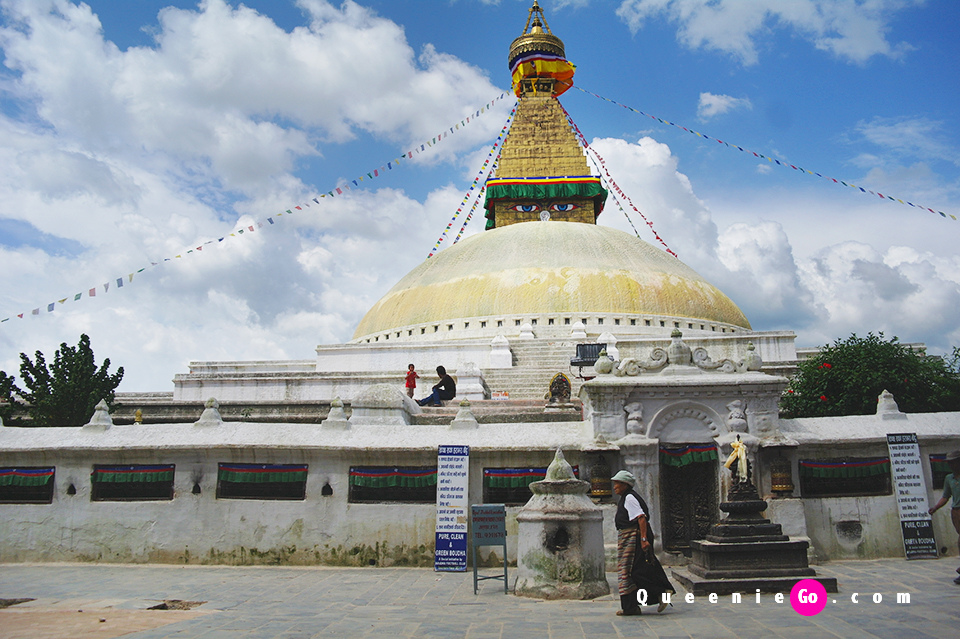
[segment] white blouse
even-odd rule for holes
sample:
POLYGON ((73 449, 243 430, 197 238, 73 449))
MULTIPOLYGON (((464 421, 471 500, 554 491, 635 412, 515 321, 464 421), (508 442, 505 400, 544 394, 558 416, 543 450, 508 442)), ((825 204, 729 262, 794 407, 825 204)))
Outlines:
POLYGON ((646 515, 639 502, 635 496, 628 493, 625 499, 624 506, 628 514, 629 521, 633 521, 641 515, 646 515))

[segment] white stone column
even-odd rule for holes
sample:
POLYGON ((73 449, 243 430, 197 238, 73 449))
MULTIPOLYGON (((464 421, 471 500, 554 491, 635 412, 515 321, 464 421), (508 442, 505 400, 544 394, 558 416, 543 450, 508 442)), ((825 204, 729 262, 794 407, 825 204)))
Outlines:
POLYGON ((508 368, 512 368, 512 353, 509 346, 509 341, 502 335, 497 335, 490 343, 491 350, 489 360, 489 368, 495 369, 508 368))
POLYGON ((662 551, 662 538, 660 522, 660 514, 661 510, 659 482, 659 440, 631 436, 627 441, 618 442, 621 452, 621 457, 624 468, 634 474, 638 481, 636 488, 637 492, 643 497, 649 507, 648 520, 653 527, 656 536, 655 547, 656 552, 662 551))
POLYGON ((457 379, 457 397, 462 399, 475 400, 480 400, 490 398, 490 392, 483 379, 481 370, 472 362, 467 362, 456 371, 457 379))
POLYGON ((602 386, 593 386, 588 382, 581 387, 580 397, 584 404, 583 409, 584 419, 592 423, 594 436, 601 436, 608 441, 615 441, 627 435, 626 426, 626 414, 623 409, 624 405, 625 392, 619 387, 602 386))

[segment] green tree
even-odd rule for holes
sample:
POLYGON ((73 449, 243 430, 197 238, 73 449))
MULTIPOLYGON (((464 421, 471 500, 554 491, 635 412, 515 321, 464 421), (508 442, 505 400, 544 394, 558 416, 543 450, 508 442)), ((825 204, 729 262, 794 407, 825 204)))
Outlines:
POLYGON ((960 374, 960 347, 954 346, 950 355, 945 358, 948 369, 955 373, 960 374))
MULTIPOLYGON (((875 414, 877 407, 877 398, 884 389, 893 393, 901 412, 960 411, 960 374, 955 361, 918 352, 900 343, 897 336, 888 341, 881 333, 860 338, 855 333, 845 340, 837 339, 833 345, 824 346, 816 356, 801 363, 780 401, 781 416, 788 418, 875 414)), ((955 347, 952 358, 957 358, 960 353, 955 347)))
POLYGON ((9 425, 13 422, 16 406, 14 394, 16 388, 15 383, 15 378, 6 374, 6 373, 0 370, 0 417, 5 425, 9 425))
POLYGON ((0 393, 6 384, 10 387, 8 393, 18 408, 29 413, 32 426, 81 426, 89 421, 98 402, 102 399, 112 406, 116 389, 123 377, 124 369, 120 366, 115 373, 109 374, 110 359, 105 359, 99 368, 96 364, 87 334, 82 334, 77 347, 70 347, 64 342, 56 352, 54 360, 49 368, 41 351, 36 351, 34 362, 26 354, 21 353, 20 376, 27 390, 18 388, 12 378, 0 371, 0 393))

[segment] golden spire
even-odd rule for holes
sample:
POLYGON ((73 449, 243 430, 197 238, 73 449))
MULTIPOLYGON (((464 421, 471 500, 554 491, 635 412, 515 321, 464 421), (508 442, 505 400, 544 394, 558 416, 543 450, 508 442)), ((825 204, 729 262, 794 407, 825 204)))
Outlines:
POLYGON ((550 53, 561 57, 565 57, 564 45, 561 39, 553 35, 547 23, 542 9, 538 4, 537 0, 534 0, 533 4, 529 11, 527 20, 522 35, 515 39, 511 45, 508 60, 508 66, 512 69, 516 58, 523 54, 535 51, 550 53), (531 19, 533 23, 531 28, 531 19))
POLYGON ((529 11, 523 34, 514 40, 510 48, 508 59, 514 92, 518 96, 547 94, 555 97, 563 93, 573 85, 574 67, 565 57, 564 42, 551 33, 542 9, 535 0, 529 11))

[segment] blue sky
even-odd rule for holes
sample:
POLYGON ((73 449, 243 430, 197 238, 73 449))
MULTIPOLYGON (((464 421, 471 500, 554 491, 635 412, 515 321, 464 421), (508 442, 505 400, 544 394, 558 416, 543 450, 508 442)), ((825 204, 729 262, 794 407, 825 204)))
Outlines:
MULTIPOLYGON (((525 23, 529 0, 329 3, 321 0, 237 2, 0 0, 0 260, 7 284, 1 294, 0 369, 16 373, 19 351, 48 353, 88 332, 96 352, 127 368, 122 390, 165 390, 191 360, 308 359, 316 344, 345 342, 368 307, 429 252, 476 175, 513 102, 508 96, 454 135, 349 194, 240 237, 228 235, 376 169, 510 90, 506 51, 525 23), (204 252, 184 252, 213 239, 204 252), (125 287, 102 288, 120 277, 125 287)), ((958 90, 960 3, 944 0, 874 0, 870 2, 687 0, 543 0, 548 22, 577 68, 576 87, 793 165, 960 217, 960 115, 958 90)), ((942 351, 960 343, 960 222, 787 169, 616 106, 574 88, 560 99, 625 190, 676 253, 735 299, 757 330, 794 330, 800 345, 817 345, 857 332, 880 331, 942 351)), ((630 225, 611 202, 599 222, 629 231, 630 225)), ((657 244, 638 219, 642 239, 657 244)), ((481 231, 479 218, 466 233, 481 231)))

